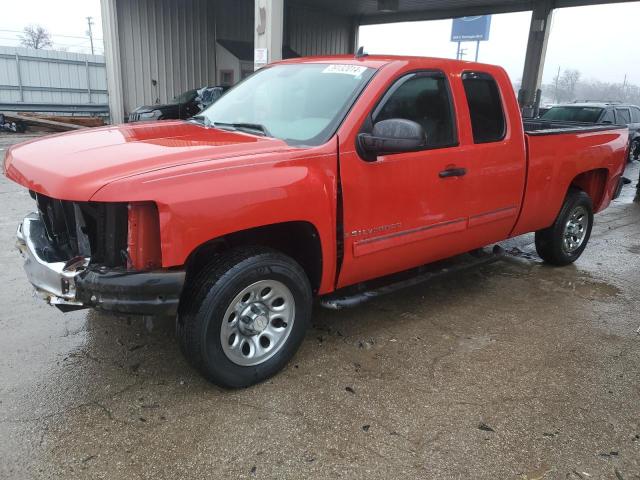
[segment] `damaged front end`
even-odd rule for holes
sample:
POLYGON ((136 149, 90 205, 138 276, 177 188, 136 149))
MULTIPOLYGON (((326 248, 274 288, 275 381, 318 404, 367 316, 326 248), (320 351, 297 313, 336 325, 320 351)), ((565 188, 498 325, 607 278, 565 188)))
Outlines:
POLYGON ((17 246, 25 261, 25 270, 38 295, 62 311, 91 308, 121 313, 159 315, 176 315, 185 276, 184 271, 161 269, 158 220, 155 205, 151 203, 119 203, 77 202, 58 200, 31 192, 38 205, 38 212, 26 216, 17 231, 17 246))

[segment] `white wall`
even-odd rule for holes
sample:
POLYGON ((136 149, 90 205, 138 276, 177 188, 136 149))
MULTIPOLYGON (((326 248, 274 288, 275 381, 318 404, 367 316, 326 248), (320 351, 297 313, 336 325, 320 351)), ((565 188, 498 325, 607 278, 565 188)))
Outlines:
POLYGON ((222 84, 220 72, 224 70, 229 70, 233 71, 234 75, 233 84, 237 83, 240 78, 240 60, 229 52, 226 48, 218 44, 217 45, 217 53, 218 71, 218 75, 215 84, 222 84))

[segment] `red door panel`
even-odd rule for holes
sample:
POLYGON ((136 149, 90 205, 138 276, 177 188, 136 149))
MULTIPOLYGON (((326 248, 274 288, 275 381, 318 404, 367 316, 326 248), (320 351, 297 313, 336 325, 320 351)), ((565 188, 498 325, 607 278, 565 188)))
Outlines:
POLYGON ((464 243, 464 235, 459 235, 467 229, 467 217, 465 212, 467 182, 465 177, 440 178, 438 173, 457 164, 453 163, 458 147, 383 156, 374 162, 364 162, 355 151, 340 157, 344 210, 344 259, 338 286, 344 286, 368 279, 403 270, 448 256, 448 252, 457 249, 456 243, 464 243))

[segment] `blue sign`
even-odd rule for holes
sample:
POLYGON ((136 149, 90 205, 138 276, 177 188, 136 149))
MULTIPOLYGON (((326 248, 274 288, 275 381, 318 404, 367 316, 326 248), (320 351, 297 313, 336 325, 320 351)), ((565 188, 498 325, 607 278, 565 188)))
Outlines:
POLYGON ((487 15, 483 16, 478 16, 462 17, 453 19, 452 27, 451 40, 455 42, 474 41, 484 41, 489 39, 491 19, 491 15, 487 15))

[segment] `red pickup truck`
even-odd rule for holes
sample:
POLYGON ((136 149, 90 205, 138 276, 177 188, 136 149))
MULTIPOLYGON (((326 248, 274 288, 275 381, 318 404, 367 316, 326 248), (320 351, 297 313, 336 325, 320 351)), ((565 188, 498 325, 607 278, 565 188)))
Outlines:
POLYGON ((18 240, 29 279, 43 299, 63 310, 91 307, 114 312, 177 315, 177 336, 188 359, 212 382, 228 387, 245 387, 275 374, 293 356, 309 326, 313 300, 354 285, 461 254, 528 232, 536 232, 537 253, 550 264, 565 265, 577 260, 588 242, 594 213, 604 209, 619 192, 628 140, 627 127, 536 121, 524 124, 506 71, 491 65, 430 58, 373 56, 300 58, 267 66, 229 91, 215 104, 191 120, 120 125, 57 135, 19 145, 7 151, 5 175, 29 189, 38 209, 19 225, 18 240))

